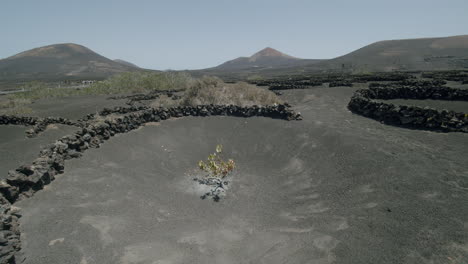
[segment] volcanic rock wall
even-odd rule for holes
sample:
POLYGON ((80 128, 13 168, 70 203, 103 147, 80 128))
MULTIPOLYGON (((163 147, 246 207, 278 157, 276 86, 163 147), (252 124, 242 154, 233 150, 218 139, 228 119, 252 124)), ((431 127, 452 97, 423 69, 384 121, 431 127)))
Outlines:
POLYGON ((373 74, 359 74, 355 75, 339 74, 327 74, 312 76, 285 76, 267 80, 250 80, 249 82, 258 86, 269 86, 269 89, 273 91, 295 89, 306 89, 315 86, 320 86, 325 83, 329 83, 329 87, 347 86, 350 87, 355 83, 378 82, 401 82, 413 80, 415 77, 407 73, 375 73, 373 74))
POLYGON ((48 125, 53 124, 60 124, 72 126, 81 126, 80 122, 75 122, 68 119, 59 117, 60 118, 52 117, 43 118, 35 117, 28 117, 8 115, 0 115, 0 125, 16 125, 33 126, 32 128, 26 131, 27 137, 34 137, 38 134, 42 132, 46 129, 48 125))
POLYGON ((410 106, 395 105, 390 103, 377 102, 371 99, 395 99, 399 98, 406 99, 425 99, 448 100, 455 100, 468 101, 468 90, 464 89, 457 89, 446 87, 440 87, 430 86, 426 87, 418 86, 412 87, 402 87, 398 88, 388 87, 372 87, 368 89, 357 90, 349 102, 348 107, 352 112, 380 121, 387 124, 411 128, 437 131, 444 132, 463 132, 468 133, 468 114, 444 110, 440 110, 410 106))
MULTIPOLYGON (((113 113, 126 113, 124 116, 99 121, 90 119, 82 124, 82 128, 73 135, 65 136, 40 151, 39 157, 30 164, 21 166, 15 170, 10 171, 5 181, 0 181, 0 263, 17 263, 18 258, 15 253, 21 249, 18 219, 21 215, 16 207, 12 206, 18 200, 30 197, 35 193, 54 180, 56 175, 64 172, 65 160, 80 157, 84 151, 90 148, 97 148, 105 141, 117 134, 133 130, 149 122, 158 122, 172 117, 195 116, 227 116, 248 117, 259 116, 289 120, 302 120, 301 116, 288 108, 288 105, 279 105, 263 107, 254 106, 250 107, 226 106, 203 105, 192 107, 155 108, 142 107, 119 107, 103 110, 100 114, 107 115, 113 113)), ((9 117, 0 119, 11 124, 36 124, 29 118, 19 118, 9 117)))

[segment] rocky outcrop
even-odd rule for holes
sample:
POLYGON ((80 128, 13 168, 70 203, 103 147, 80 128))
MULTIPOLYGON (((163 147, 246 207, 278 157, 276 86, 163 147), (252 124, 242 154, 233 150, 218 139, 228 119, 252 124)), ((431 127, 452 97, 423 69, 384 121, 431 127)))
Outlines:
POLYGON ((31 164, 27 164, 9 172, 7 178, 0 182, 0 200, 1 204, 0 218, 1 222, 0 231, 0 246, 0 263, 15 263, 15 252, 20 251, 20 235, 18 227, 18 214, 12 205, 19 200, 30 197, 36 192, 42 189, 53 181, 56 175, 64 172, 65 161, 69 159, 78 158, 89 148, 98 148, 101 144, 115 135, 133 130, 149 122, 158 122, 172 117, 195 116, 231 116, 244 117, 261 116, 289 120, 301 120, 301 115, 289 109, 289 105, 279 105, 263 107, 255 106, 249 107, 227 106, 202 105, 193 107, 187 106, 168 108, 118 108, 102 110, 103 114, 117 113, 126 114, 115 118, 102 120, 92 119, 88 120, 79 131, 73 135, 65 136, 41 150, 39 156, 31 164))
POLYGON ((373 88, 357 90, 349 102, 348 107, 352 112, 380 121, 387 124, 411 128, 437 131, 444 132, 463 132, 468 133, 468 114, 451 111, 443 110, 442 111, 434 109, 411 106, 396 105, 389 103, 377 102, 372 99, 395 99, 399 98, 408 99, 427 99, 450 100, 457 100, 468 101, 468 90, 445 87, 403 87, 399 88, 373 88))

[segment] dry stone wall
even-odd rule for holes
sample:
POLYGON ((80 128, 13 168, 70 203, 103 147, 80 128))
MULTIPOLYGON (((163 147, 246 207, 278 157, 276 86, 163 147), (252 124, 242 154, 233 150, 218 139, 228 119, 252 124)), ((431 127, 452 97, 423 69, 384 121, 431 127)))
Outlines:
POLYGON ((27 137, 34 137, 45 130, 49 124, 60 124, 72 126, 76 126, 81 127, 81 122, 75 122, 65 118, 49 117, 45 118, 35 117, 31 117, 8 115, 0 115, 0 125, 17 125, 32 126, 32 128, 26 131, 27 137))
MULTIPOLYGON (((66 160, 78 158, 89 148, 97 148, 104 142, 117 134, 129 132, 149 122, 158 122, 172 117, 195 116, 226 116, 247 117, 260 116, 288 120, 302 120, 302 116, 289 109, 289 105, 279 105, 263 107, 254 106, 250 107, 203 105, 192 107, 155 108, 137 108, 133 107, 108 109, 103 110, 103 114, 118 113, 127 114, 116 118, 103 120, 90 119, 82 124, 82 128, 73 135, 65 136, 41 150, 38 157, 30 163, 9 172, 6 180, 0 181, 0 263, 18 263, 22 261, 16 253, 21 249, 20 236, 18 225, 18 219, 21 215, 18 210, 13 204, 19 200, 30 197, 36 192, 42 189, 53 181, 56 175, 64 172, 66 160)), ((2 120, 6 120, 12 124, 35 124, 32 119, 8 118, 2 120)))
POLYGON ((461 132, 468 133, 468 114, 453 111, 441 110, 411 106, 395 105, 390 103, 378 102, 372 99, 422 99, 451 100, 468 101, 468 90, 464 89, 456 89, 448 87, 439 87, 433 86, 425 87, 419 86, 411 87, 410 86, 397 88, 389 87, 374 87, 367 89, 357 90, 352 97, 347 107, 353 112, 382 122, 387 124, 411 128, 437 131, 444 132, 461 132))

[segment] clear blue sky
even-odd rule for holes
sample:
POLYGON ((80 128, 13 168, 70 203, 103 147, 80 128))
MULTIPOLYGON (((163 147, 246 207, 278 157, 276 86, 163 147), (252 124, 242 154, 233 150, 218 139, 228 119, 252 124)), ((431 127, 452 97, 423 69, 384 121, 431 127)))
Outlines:
POLYGON ((240 56, 248 56, 265 47, 269 46, 291 55, 303 58, 330 58, 339 56, 376 41, 390 39, 433 37, 468 34, 468 0, 341 0, 316 1, 310 0, 231 0, 171 0, 166 1, 82 0, 78 1, 56 0, 1 0, 0 5, 0 59, 36 47, 58 43, 75 43, 83 45, 111 59, 121 58, 146 68, 163 70, 168 69, 191 69, 211 67, 240 56))

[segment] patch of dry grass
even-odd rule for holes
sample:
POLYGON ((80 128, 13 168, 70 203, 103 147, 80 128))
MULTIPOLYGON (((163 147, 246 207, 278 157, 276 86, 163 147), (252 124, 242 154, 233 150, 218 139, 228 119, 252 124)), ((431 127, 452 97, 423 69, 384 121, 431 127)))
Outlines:
POLYGON ((116 118, 120 118, 126 114, 119 114, 113 113, 108 115, 102 116, 97 111, 93 120, 96 124, 104 123, 107 121, 114 122, 118 119, 116 118))
POLYGON ((31 100, 23 98, 17 98, 13 97, 10 95, 0 99, 0 114, 5 115, 23 115, 28 114, 32 112, 31 108, 27 107, 31 102, 31 100))
POLYGON ((83 92, 87 94, 116 94, 147 93, 152 91, 177 90, 184 90, 189 87, 192 80, 191 76, 185 73, 177 72, 129 72, 116 75, 108 79, 94 84, 87 88, 83 88, 83 92))
POLYGON ((164 94, 161 94, 159 97, 150 103, 150 107, 156 108, 161 107, 167 107, 165 108, 172 107, 176 107, 180 105, 181 100, 175 100, 168 96, 164 94))
POLYGON ((148 93, 152 91, 177 90, 183 90, 190 86, 192 79, 188 74, 175 72, 129 72, 113 76, 106 80, 95 83, 88 87, 78 88, 50 88, 47 84, 39 82, 31 82, 22 87, 26 91, 10 95, 11 98, 18 99, 22 99, 32 101, 44 98, 55 98, 85 95, 110 95, 144 93, 148 93))
POLYGON ((203 78, 193 81, 191 87, 187 89, 181 103, 183 105, 201 105, 205 104, 224 105, 253 106, 251 105, 270 105, 283 103, 282 102, 279 97, 272 92, 268 90, 243 82, 231 84, 224 83, 221 79, 214 77, 203 77, 203 78))

